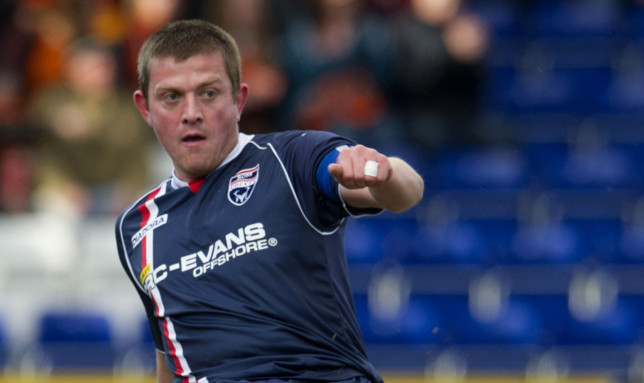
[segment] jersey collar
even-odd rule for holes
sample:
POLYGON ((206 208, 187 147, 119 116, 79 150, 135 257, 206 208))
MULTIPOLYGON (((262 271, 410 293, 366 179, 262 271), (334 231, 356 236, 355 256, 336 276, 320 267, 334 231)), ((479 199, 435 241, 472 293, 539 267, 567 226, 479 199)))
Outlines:
MULTIPOLYGON (((224 166, 230 162, 234 159, 239 156, 243 149, 252 139, 255 135, 248 135, 243 133, 239 133, 239 137, 238 142, 234 149, 227 155, 223 162, 219 165, 215 171, 220 168, 224 166)), ((176 169, 172 171, 171 184, 172 189, 178 189, 184 187, 189 187, 195 192, 197 191, 203 182, 203 179, 193 181, 189 183, 185 181, 179 179, 176 175, 176 169)))

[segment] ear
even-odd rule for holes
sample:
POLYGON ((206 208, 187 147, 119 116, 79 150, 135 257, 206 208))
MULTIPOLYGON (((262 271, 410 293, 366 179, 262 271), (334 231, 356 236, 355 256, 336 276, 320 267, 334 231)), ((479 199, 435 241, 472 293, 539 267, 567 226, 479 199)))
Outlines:
POLYGON ((238 113, 237 118, 238 122, 240 120, 242 113, 248 97, 248 86, 246 83, 242 83, 241 82, 239 91, 237 93, 235 101, 237 108, 238 113))
POLYGON ((147 123, 151 126, 150 115, 148 107, 147 101, 141 90, 136 90, 133 95, 134 104, 140 113, 147 123))

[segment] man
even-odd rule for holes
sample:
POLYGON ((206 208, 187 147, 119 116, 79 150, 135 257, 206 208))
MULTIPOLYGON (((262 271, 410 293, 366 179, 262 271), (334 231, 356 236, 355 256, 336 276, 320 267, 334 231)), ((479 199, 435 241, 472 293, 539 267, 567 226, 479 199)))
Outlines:
POLYGON ((241 80, 240 58, 234 40, 220 28, 199 20, 173 22, 150 37, 141 49, 138 66, 140 87, 134 94, 134 103, 172 159, 174 174, 123 212, 115 225, 120 260, 143 300, 157 351, 158 382, 302 381, 377 382, 382 380, 368 360, 356 320, 344 256, 343 229, 346 216, 387 210, 402 211, 419 202, 423 192, 423 179, 404 162, 329 133, 297 131, 251 136, 240 134, 238 125, 249 89, 241 80))

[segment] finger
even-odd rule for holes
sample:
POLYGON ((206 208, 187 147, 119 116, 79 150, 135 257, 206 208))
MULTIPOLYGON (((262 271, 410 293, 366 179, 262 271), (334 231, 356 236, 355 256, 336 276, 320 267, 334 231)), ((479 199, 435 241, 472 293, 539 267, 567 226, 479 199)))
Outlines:
POLYGON ((369 177, 376 178, 378 177, 379 163, 376 161, 370 160, 366 160, 364 166, 364 173, 365 177, 369 177))
POLYGON ((364 187, 364 176, 362 173, 361 163, 359 161, 354 155, 350 155, 341 159, 340 162, 343 167, 343 182, 342 184, 346 187, 353 189, 364 187))
POLYGON ((380 165, 378 161, 371 159, 367 159, 369 160, 364 161, 363 170, 364 178, 364 182, 365 186, 377 186, 380 182, 380 178, 379 176, 381 172, 380 165))
POLYGON ((342 179, 343 175, 343 170, 342 166, 336 163, 331 163, 333 164, 329 164, 328 169, 329 173, 339 182, 342 179))
POLYGON ((328 166, 328 170, 338 183, 350 189, 353 189, 357 187, 353 179, 351 162, 344 161, 340 161, 337 163, 331 164, 328 166))

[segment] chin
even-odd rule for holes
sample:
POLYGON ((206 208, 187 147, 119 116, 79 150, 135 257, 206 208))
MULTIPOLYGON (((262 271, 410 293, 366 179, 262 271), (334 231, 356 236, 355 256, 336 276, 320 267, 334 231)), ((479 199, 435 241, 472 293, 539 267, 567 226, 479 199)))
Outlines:
POLYGON ((191 179, 199 179, 205 177, 215 169, 211 167, 196 167, 192 168, 188 168, 185 172, 191 179))

